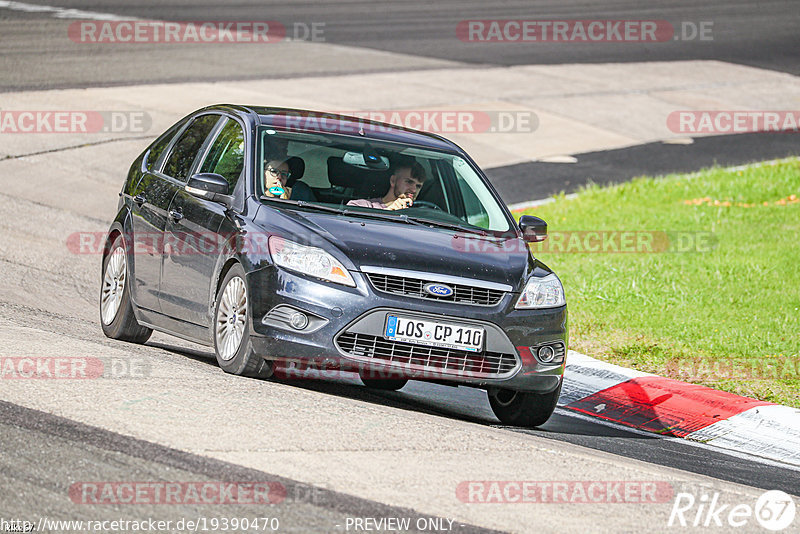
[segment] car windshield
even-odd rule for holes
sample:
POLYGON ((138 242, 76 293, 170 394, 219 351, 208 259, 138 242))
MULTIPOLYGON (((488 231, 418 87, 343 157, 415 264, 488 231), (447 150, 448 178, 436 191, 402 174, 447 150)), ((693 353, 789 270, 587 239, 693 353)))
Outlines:
POLYGON ((331 134, 284 132, 265 127, 259 129, 258 140, 257 194, 265 201, 276 201, 306 209, 318 209, 368 217, 373 216, 400 222, 412 221, 466 231, 508 232, 510 228, 508 216, 474 167, 458 155, 396 143, 331 134))

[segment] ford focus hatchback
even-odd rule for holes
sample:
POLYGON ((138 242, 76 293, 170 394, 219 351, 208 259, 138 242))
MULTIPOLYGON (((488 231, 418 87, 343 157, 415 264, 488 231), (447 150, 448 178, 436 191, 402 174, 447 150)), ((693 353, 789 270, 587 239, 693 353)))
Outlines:
POLYGON ((485 389, 495 415, 506 425, 535 426, 544 423, 553 412, 561 389, 567 349, 567 313, 563 288, 556 274, 533 256, 526 244, 546 238, 547 226, 541 219, 524 215, 517 224, 481 170, 460 147, 439 136, 351 117, 296 110, 222 105, 202 109, 175 123, 133 162, 121 192, 118 213, 109 230, 103 257, 100 308, 102 329, 108 337, 143 344, 155 330, 213 347, 220 367, 228 373, 268 378, 283 366, 320 366, 357 372, 367 387, 395 390, 414 380, 485 389))

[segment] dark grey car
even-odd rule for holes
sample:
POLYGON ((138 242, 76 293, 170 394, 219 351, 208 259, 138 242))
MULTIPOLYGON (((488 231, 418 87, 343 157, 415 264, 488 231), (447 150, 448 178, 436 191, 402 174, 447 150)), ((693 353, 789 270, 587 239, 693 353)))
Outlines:
POLYGON ((460 148, 439 136, 349 117, 283 109, 220 105, 202 109, 182 119, 145 150, 132 165, 120 195, 118 214, 110 228, 103 258, 100 323, 108 337, 142 343, 148 339, 153 329, 214 347, 219 365, 228 373, 269 378, 279 363, 358 371, 366 386, 398 390, 410 379, 487 389, 494 413, 506 424, 533 426, 544 423, 554 410, 562 384, 567 346, 567 314, 563 288, 555 273, 531 255, 526 243, 546 238, 546 224, 541 219, 525 216, 517 224, 483 173, 460 148), (396 210, 347 205, 352 201, 390 198, 400 163, 411 161, 426 178, 408 208, 396 210))

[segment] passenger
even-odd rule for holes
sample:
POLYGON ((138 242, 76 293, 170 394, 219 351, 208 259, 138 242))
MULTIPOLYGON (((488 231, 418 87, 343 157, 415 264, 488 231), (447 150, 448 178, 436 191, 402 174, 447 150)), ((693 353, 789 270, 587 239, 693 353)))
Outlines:
POLYGON ((265 165, 264 196, 269 197, 275 197, 285 199, 289 199, 291 195, 291 189, 285 186, 291 175, 289 166, 285 160, 279 159, 269 159, 265 165))
POLYGON ((423 167, 418 161, 411 160, 404 160, 396 165, 390 178, 390 187, 386 196, 369 199, 357 199, 347 202, 348 206, 366 207, 379 209, 394 210, 404 209, 411 206, 427 177, 423 167))

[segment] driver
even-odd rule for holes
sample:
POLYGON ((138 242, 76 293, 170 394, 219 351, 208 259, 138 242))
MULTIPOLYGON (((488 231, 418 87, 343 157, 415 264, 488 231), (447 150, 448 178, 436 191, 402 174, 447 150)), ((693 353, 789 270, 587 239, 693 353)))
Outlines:
POLYGON ((349 201, 346 205, 379 209, 396 210, 403 209, 411 206, 427 177, 424 169, 421 164, 413 159, 400 161, 394 168, 390 180, 390 188, 385 196, 368 199, 357 199, 349 201))

